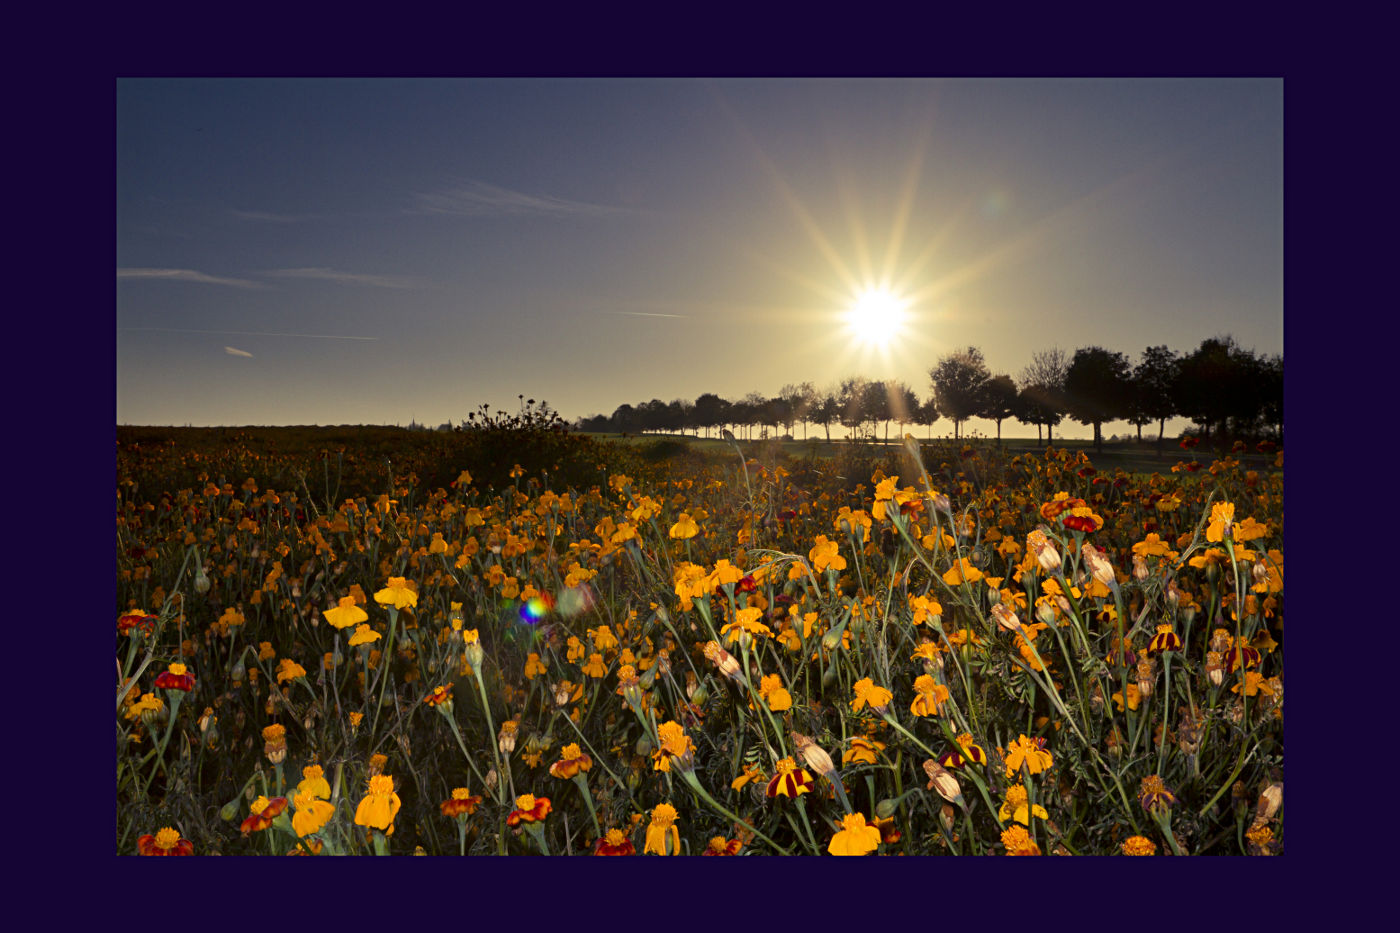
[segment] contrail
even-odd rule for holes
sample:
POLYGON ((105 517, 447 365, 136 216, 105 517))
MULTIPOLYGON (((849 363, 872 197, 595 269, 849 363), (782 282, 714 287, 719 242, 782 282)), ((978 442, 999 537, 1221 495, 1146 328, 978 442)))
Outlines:
POLYGON ((221 330, 206 330, 151 327, 127 327, 118 329, 129 331, 149 331, 191 333, 234 335, 286 337, 299 338, 330 339, 374 341, 381 338, 375 337, 337 335, 324 335, 266 332, 252 332, 221 330))
POLYGON ((617 310, 608 310, 603 313, 619 314, 635 316, 643 316, 681 319, 687 317, 683 315, 647 312, 621 311, 617 310))

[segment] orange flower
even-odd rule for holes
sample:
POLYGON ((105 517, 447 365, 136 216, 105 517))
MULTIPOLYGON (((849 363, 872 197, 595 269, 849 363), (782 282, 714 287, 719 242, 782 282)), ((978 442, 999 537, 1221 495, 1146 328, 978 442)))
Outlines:
POLYGON ((471 814, 482 801, 482 797, 478 795, 471 795, 468 788, 458 787, 453 790, 452 797, 440 804, 440 809, 443 815, 454 818, 471 814))
POLYGON ((591 757, 585 753, 581 752, 580 747, 576 742, 564 747, 561 753, 562 757, 559 761, 550 766, 549 772, 553 776, 563 779, 570 779, 580 773, 590 770, 592 765, 591 757))
POLYGON ((552 805, 549 799, 544 797, 537 798, 529 794, 517 797, 516 808, 507 817, 506 821, 508 825, 514 827, 521 823, 534 823, 543 821, 552 810, 552 805))
POLYGON ((635 855, 635 848, 633 844, 622 831, 614 828, 610 830, 596 841, 593 855, 599 856, 626 856, 635 855))
POLYGON ((251 815, 241 823, 241 831, 245 836, 252 832, 262 831, 271 825, 275 818, 285 810, 288 804, 287 797, 278 797, 270 799, 260 796, 250 805, 251 815))
POLYGON ((161 673, 154 681, 154 687, 189 692, 193 690, 195 685, 195 678, 193 674, 188 673, 185 665, 177 663, 171 663, 166 671, 161 673))
POLYGON ((190 840, 183 838, 177 830, 166 826, 154 834, 147 834, 139 837, 137 843, 138 854, 145 856, 184 856, 193 854, 193 844, 190 840))

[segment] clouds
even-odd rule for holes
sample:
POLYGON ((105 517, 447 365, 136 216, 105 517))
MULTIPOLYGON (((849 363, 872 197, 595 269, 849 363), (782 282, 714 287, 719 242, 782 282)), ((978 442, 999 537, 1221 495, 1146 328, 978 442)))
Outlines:
POLYGON ((117 268, 117 278, 131 280, 158 280, 200 283, 257 289, 267 287, 261 283, 246 279, 213 276, 196 270, 163 268, 117 268))
POLYGON ((283 278, 323 280, 345 285, 374 287, 392 289, 408 289, 419 287, 418 282, 410 277, 367 274, 340 272, 332 269, 318 267, 271 270, 263 274, 283 278))
MULTIPOLYGON (((413 277, 345 272, 324 267, 295 268, 266 270, 255 274, 285 279, 321 280, 343 285, 393 289, 409 289, 422 287, 422 283, 413 277)), ((196 270, 159 268, 117 268, 118 280, 158 280, 220 285, 254 289, 269 289, 269 284, 249 279, 210 275, 196 270)))
POLYGON ((518 215, 577 216, 602 216, 627 213, 626 209, 571 200, 545 195, 534 195, 499 187, 482 182, 473 181, 432 193, 420 193, 415 196, 415 212, 477 217, 518 215))
POLYGON ((249 352, 229 346, 225 346, 224 349, 227 354, 238 357, 252 358, 253 354, 249 352))

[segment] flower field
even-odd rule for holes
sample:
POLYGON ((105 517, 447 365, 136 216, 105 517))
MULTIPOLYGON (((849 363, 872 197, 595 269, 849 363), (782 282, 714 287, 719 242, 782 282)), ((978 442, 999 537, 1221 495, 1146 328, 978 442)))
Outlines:
POLYGON ((231 436, 118 442, 116 659, 117 845, 118 854, 981 855, 1281 854, 1283 845, 1283 456, 1266 445, 1208 453, 1183 440, 1185 462, 1162 474, 1097 473, 1085 453, 1052 448, 1013 457, 988 444, 855 445, 835 458, 796 457, 771 444, 732 445, 715 457, 601 443, 525 425, 492 425, 491 441, 431 436, 407 450, 391 437, 273 449, 231 436))

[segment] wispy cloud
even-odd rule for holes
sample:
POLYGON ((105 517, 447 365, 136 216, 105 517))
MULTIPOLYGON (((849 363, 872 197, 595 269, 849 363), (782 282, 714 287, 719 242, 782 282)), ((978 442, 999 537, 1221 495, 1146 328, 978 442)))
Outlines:
POLYGON ((208 330, 153 327, 125 327, 118 330, 130 331, 189 333, 252 336, 319 339, 328 339, 370 341, 377 341, 380 337, 363 336, 312 334, 272 332, 255 332, 224 330, 208 330))
POLYGON ((416 212, 448 214, 467 216, 531 215, 592 215, 596 216, 626 213, 626 209, 510 190, 482 182, 470 182, 435 192, 415 195, 416 212))
POLYGON ((607 310, 604 313, 649 317, 682 319, 688 316, 686 315, 651 312, 645 312, 614 310, 607 310))
POLYGON ((224 349, 227 354, 240 357, 252 358, 253 354, 249 352, 229 346, 225 346, 224 349))
POLYGON ((263 274, 279 277, 322 280, 336 282, 341 284, 396 289, 406 289, 418 287, 420 282, 409 277, 350 273, 337 271, 327 268, 292 268, 290 269, 269 270, 263 274))
POLYGON ((203 273, 196 270, 180 269, 145 268, 117 268, 117 279, 179 281, 231 286, 245 288, 265 288, 263 284, 251 280, 214 276, 203 273))

